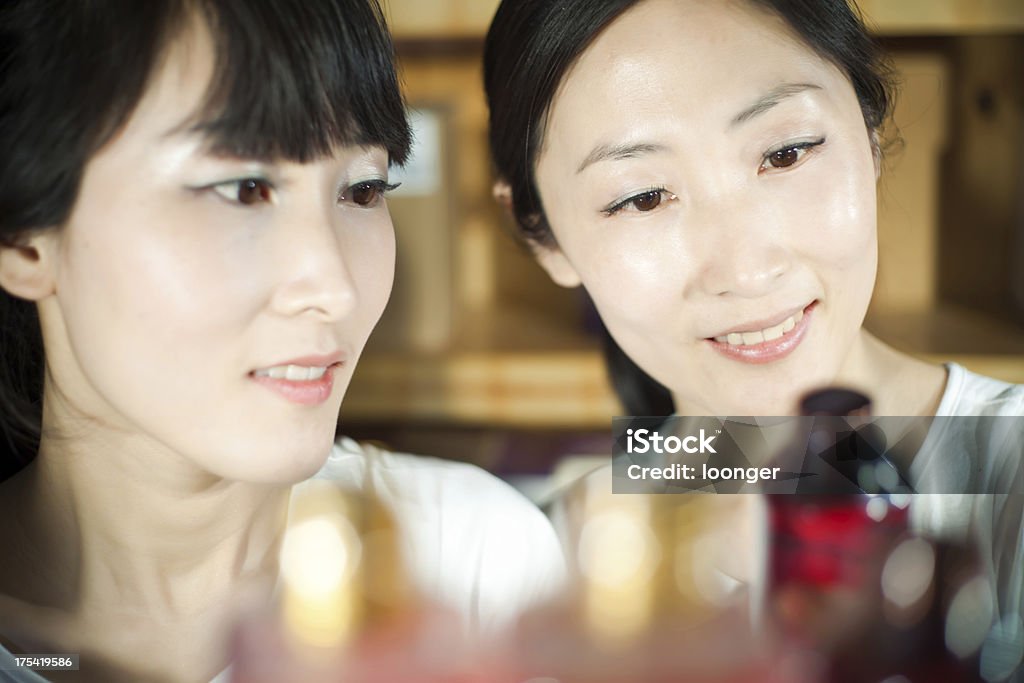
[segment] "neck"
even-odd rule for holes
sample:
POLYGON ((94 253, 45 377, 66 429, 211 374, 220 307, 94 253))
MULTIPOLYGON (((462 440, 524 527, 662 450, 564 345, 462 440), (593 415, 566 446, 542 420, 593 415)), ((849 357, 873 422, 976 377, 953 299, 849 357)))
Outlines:
POLYGON ((863 329, 836 378, 836 383, 860 391, 872 399, 872 413, 877 416, 933 416, 938 408, 946 383, 946 373, 943 367, 918 360, 889 346, 863 329))
MULTIPOLYGON (((272 585, 276 569, 276 551, 284 525, 290 488, 232 482, 203 472, 177 455, 129 434, 77 434, 73 440, 44 436, 37 460, 4 485, 5 512, 17 520, 16 545, 22 577, 19 593, 30 602, 74 613, 109 610, 188 617, 228 604, 245 584, 272 585)), ((44 420, 44 435, 58 434, 44 420)))

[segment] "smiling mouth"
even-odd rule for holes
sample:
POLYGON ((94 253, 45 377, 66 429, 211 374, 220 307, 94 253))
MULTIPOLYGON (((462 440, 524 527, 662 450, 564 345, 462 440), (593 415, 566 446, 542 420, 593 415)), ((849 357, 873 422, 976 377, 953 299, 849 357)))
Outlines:
POLYGON ((805 310, 801 309, 778 324, 764 329, 731 333, 714 337, 714 341, 732 346, 751 346, 778 339, 795 328, 803 318, 805 310))
POLYGON ((323 404, 329 400, 333 391, 335 370, 345 365, 344 361, 339 361, 326 365, 312 365, 288 364, 268 367, 250 372, 249 377, 259 385, 275 393, 294 404, 313 406, 323 404))
POLYGON ((765 364, 779 361, 793 353, 807 335, 809 326, 813 321, 813 314, 819 302, 815 300, 805 307, 791 314, 786 318, 765 328, 745 330, 739 329, 705 340, 715 351, 732 360, 750 364, 765 364))

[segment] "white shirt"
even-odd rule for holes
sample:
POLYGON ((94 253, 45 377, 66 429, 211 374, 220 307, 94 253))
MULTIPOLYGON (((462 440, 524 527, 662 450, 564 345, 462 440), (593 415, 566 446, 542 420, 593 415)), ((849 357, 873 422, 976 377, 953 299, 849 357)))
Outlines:
MULTIPOLYGON (((458 615, 469 632, 490 635, 509 625, 521 612, 555 595, 564 585, 566 573, 562 550, 549 521, 535 505, 498 478, 472 465, 384 451, 343 438, 338 441, 322 469, 312 478, 336 481, 344 487, 359 491, 371 481, 376 495, 393 510, 402 537, 407 567, 422 596, 446 607, 458 615)), ((14 669, 14 656, 0 645, 0 683, 45 683, 45 677, 28 669, 14 669)), ((216 677, 212 683, 227 683, 227 670, 216 677)), ((296 485, 299 493, 306 482, 296 485)))
MULTIPOLYGON (((1024 385, 1014 385, 972 373, 957 364, 947 364, 948 381, 935 417, 944 418, 935 422, 910 469, 909 482, 919 490, 948 491, 952 493, 915 494, 910 510, 912 526, 931 536, 974 544, 994 587, 995 626, 982 649, 981 672, 986 680, 1001 681, 1024 660, 1024 493, 1024 385), (1012 495, 985 491, 1017 491, 1012 495), (957 417, 993 419, 950 420, 957 417)), ((1024 679, 1024 672, 1018 672, 1013 680, 1024 679)))
POLYGON ((565 583, 565 564, 560 544, 549 521, 538 508, 510 486, 475 466, 432 458, 393 453, 342 438, 316 478, 332 480, 359 490, 367 481, 367 466, 375 494, 394 511, 406 543, 406 556, 412 575, 422 594, 455 610, 472 632, 493 633, 508 625, 522 611, 554 595, 565 583))

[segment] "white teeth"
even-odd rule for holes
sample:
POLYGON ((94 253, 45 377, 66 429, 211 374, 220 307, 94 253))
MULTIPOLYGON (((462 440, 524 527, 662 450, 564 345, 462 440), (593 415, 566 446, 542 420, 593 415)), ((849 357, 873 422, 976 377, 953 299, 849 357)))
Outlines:
POLYGON ((763 337, 765 341, 771 341, 779 338, 783 335, 783 331, 784 323, 770 328, 765 329, 763 333, 763 337))
POLYGON ((309 381, 319 379, 325 374, 327 367, 311 367, 292 365, 276 366, 269 368, 255 371, 254 375, 269 377, 275 379, 286 379, 290 381, 309 381))
POLYGON ((765 340, 762 332, 742 332, 742 338, 744 345, 751 345, 761 343, 765 340))
POLYGON ((777 339, 792 330, 803 317, 803 311, 801 310, 781 323, 772 327, 757 331, 739 333, 735 332, 713 338, 718 342, 736 346, 745 345, 753 345, 777 339))

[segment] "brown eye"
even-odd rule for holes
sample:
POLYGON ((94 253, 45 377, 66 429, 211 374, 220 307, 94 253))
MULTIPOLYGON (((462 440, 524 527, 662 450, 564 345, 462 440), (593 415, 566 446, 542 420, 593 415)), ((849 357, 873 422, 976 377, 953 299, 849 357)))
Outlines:
POLYGON ((817 151, 820 146, 824 144, 826 139, 823 137, 815 141, 794 143, 789 146, 766 153, 759 169, 759 173, 775 169, 783 169, 791 167, 798 163, 802 162, 807 154, 817 151))
POLYGON ((238 194, 238 201, 243 204, 249 205, 266 202, 270 202, 271 193, 271 189, 268 183, 262 180, 256 179, 245 179, 240 184, 238 194))
POLYGON ((653 211, 661 206, 666 200, 673 201, 678 197, 663 188, 646 190, 621 200, 615 204, 602 210, 605 215, 612 216, 624 211, 631 213, 637 212, 644 213, 653 211))
POLYGON ((768 159, 769 164, 775 168, 785 168, 791 166, 798 161, 802 150, 795 147, 777 151, 771 154, 768 159))
POLYGON ((349 192, 352 202, 359 206, 365 207, 374 204, 378 199, 381 193, 381 187, 370 183, 362 183, 352 187, 349 192))
POLYGON ((272 198, 273 187, 268 181, 258 178, 247 178, 241 180, 226 182, 211 187, 215 192, 229 202, 249 206, 271 202, 272 198))
POLYGON ((662 200, 662 191, 650 191, 634 197, 631 202, 638 211, 645 212, 653 210, 661 204, 662 200))
POLYGON ((374 180, 355 184, 345 189, 338 198, 339 202, 349 202, 359 207, 368 208, 373 208, 377 206, 388 192, 397 188, 398 184, 389 185, 384 181, 374 180))

